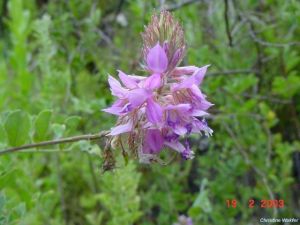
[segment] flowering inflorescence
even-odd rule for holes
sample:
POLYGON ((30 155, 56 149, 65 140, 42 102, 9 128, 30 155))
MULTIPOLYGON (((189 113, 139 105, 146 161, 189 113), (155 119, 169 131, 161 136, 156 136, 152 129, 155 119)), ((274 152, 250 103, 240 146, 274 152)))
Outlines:
POLYGON ((172 225, 193 225, 193 222, 191 218, 184 215, 181 215, 180 217, 179 215, 178 222, 174 224, 172 225))
POLYGON ((141 162, 150 162, 156 159, 156 155, 161 152, 163 148, 169 148, 179 152, 184 159, 189 159, 193 158, 194 154, 190 147, 187 139, 190 134, 195 133, 203 133, 208 136, 212 134, 212 130, 208 127, 204 117, 208 115, 207 110, 212 104, 206 100, 206 96, 201 91, 198 87, 201 83, 208 67, 206 66, 199 68, 195 66, 177 67, 183 57, 186 48, 182 29, 178 23, 174 21, 170 13, 165 10, 158 15, 154 15, 150 23, 142 34, 144 42, 143 45, 144 69, 151 75, 147 77, 132 75, 128 75, 119 70, 119 78, 123 85, 116 79, 110 76, 108 80, 112 94, 118 98, 112 106, 103 110, 104 111, 118 116, 117 125, 112 128, 109 135, 114 137, 114 142, 124 150, 126 146, 134 155, 138 156, 141 162))

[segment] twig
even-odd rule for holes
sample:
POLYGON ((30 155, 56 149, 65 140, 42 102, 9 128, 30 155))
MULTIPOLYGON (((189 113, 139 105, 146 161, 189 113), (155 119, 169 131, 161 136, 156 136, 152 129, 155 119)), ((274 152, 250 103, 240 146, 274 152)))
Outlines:
POLYGON ((252 118, 260 121, 264 119, 261 115, 253 113, 235 113, 225 114, 227 113, 220 111, 216 111, 218 112, 213 112, 213 116, 212 114, 205 116, 206 119, 214 120, 226 118, 233 118, 237 116, 241 116, 250 117, 252 118))
POLYGON ((211 72, 207 73, 208 76, 223 75, 240 74, 246 74, 257 73, 257 71, 253 69, 239 69, 235 70, 221 71, 214 72, 211 72))
MULTIPOLYGON (((226 123, 223 123, 223 125, 230 136, 234 142, 235 146, 236 144, 237 149, 242 155, 244 158, 246 163, 251 166, 256 173, 260 176, 266 188, 269 195, 270 199, 275 199, 275 196, 273 192, 268 183, 268 180, 266 175, 263 171, 256 167, 250 158, 248 154, 244 149, 244 148, 234 133, 226 123)), ((278 212, 277 208, 273 208, 273 215, 275 218, 278 214, 278 212)))
POLYGON ((270 96, 252 95, 254 94, 244 93, 243 96, 246 97, 255 98, 259 100, 264 100, 269 101, 274 103, 285 104, 291 104, 292 102, 293 101, 278 98, 270 96))
POLYGON ((272 134, 270 130, 266 124, 262 123, 262 125, 266 132, 267 136, 267 145, 266 143, 267 149, 267 153, 266 162, 267 168, 270 168, 271 161, 272 151, 272 145, 273 139, 272 134))
POLYGON ((65 222, 66 225, 70 224, 69 223, 67 213, 67 209, 66 205, 65 196, 63 188, 63 179, 61 171, 60 160, 59 155, 55 155, 54 158, 55 158, 55 162, 57 170, 57 185, 58 191, 60 195, 60 201, 61 209, 65 222))
POLYGON ((249 33, 254 42, 255 42, 261 45, 266 46, 272 47, 276 47, 280 48, 288 46, 297 45, 297 46, 300 45, 300 42, 295 41, 291 42, 283 43, 274 43, 268 42, 259 38, 260 37, 257 37, 255 32, 253 28, 253 27, 250 26, 249 33))
POLYGON ((300 123, 299 118, 297 114, 296 104, 291 104, 290 106, 292 114, 292 120, 294 120, 294 122, 296 130, 296 134, 298 137, 299 139, 300 137, 300 123))
POLYGON ((102 131, 96 134, 89 134, 77 136, 69 137, 55 140, 51 140, 37 143, 28 144, 20 146, 10 148, 0 151, 0 155, 7 154, 5 153, 10 153, 18 151, 21 151, 25 149, 35 148, 40 147, 52 145, 56 145, 58 144, 76 142, 82 140, 95 140, 100 139, 106 136, 109 132, 107 131, 102 131))
POLYGON ((225 5, 224 8, 224 14, 225 24, 226 32, 228 39, 230 48, 231 47, 233 47, 233 42, 230 30, 229 22, 228 11, 228 0, 224 0, 225 5))
POLYGON ((72 152, 72 149, 63 150, 55 149, 43 149, 42 151, 34 150, 24 150, 20 151, 23 153, 61 153, 72 152))
POLYGON ((112 43, 112 42, 111 38, 100 29, 96 29, 95 32, 97 32, 102 38, 106 43, 106 44, 111 45, 112 43))
POLYGON ((176 10, 185 6, 187 6, 194 3, 202 1, 200 0, 186 0, 175 4, 164 6, 160 9, 163 10, 172 11, 176 10))
POLYGON ((93 191, 95 194, 99 193, 99 189, 97 180, 97 176, 96 176, 94 168, 92 159, 90 154, 88 155, 88 159, 89 169, 91 174, 92 180, 91 178, 92 183, 92 187, 93 191))
POLYGON ((240 17, 243 18, 243 22, 245 20, 249 25, 249 34, 253 41, 259 44, 264 46, 275 47, 281 48, 283 47, 296 45, 299 46, 300 44, 300 42, 298 41, 293 41, 285 43, 275 43, 266 41, 260 38, 256 35, 257 33, 254 28, 253 24, 251 20, 245 13, 241 12, 239 12, 240 17))
MULTIPOLYGON (((92 158, 90 154, 88 154, 88 160, 89 168, 91 175, 92 186, 93 192, 94 194, 98 194, 99 192, 99 188, 96 173, 95 175, 95 170, 93 164, 92 158)), ((101 208, 101 206, 99 200, 97 200, 96 203, 97 209, 100 210, 101 208)))
POLYGON ((120 0, 118 4, 117 8, 115 12, 115 21, 116 19, 116 18, 121 11, 123 6, 124 6, 125 1, 124 0, 120 0))

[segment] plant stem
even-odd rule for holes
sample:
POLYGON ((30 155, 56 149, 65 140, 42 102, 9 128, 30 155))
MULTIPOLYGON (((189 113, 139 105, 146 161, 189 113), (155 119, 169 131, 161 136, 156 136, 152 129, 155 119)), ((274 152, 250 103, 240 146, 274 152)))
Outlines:
POLYGON ((64 143, 68 143, 75 142, 83 140, 95 140, 103 138, 110 132, 106 131, 101 131, 101 132, 94 134, 89 134, 76 136, 64 138, 53 140, 46 141, 37 143, 28 144, 20 146, 10 148, 0 151, 0 155, 20 151, 27 149, 46 146, 53 145, 55 145, 64 143))
POLYGON ((225 0, 224 13, 225 24, 226 32, 228 39, 230 48, 231 47, 233 47, 233 42, 231 33, 229 23, 229 18, 228 13, 229 9, 228 0, 225 0))

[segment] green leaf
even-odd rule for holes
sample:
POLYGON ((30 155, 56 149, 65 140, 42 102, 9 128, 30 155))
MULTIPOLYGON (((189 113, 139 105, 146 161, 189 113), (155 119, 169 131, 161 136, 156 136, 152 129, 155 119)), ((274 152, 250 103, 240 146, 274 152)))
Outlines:
POLYGON ((254 75, 249 75, 247 76, 237 76, 229 83, 225 86, 226 90, 231 93, 238 94, 242 93, 251 87, 252 87, 257 84, 258 80, 254 75))
POLYGON ((52 111, 50 110, 44 110, 40 112, 37 117, 34 124, 34 140, 36 141, 40 141, 45 140, 49 131, 50 123, 52 115, 52 111))
POLYGON ((4 194, 5 193, 0 192, 0 212, 2 212, 2 210, 4 207, 6 203, 6 198, 4 194))
POLYGON ((6 132, 2 124, 0 124, 0 146, 4 144, 6 144, 7 140, 7 137, 6 132))
POLYGON ((66 127, 65 124, 52 124, 51 126, 51 130, 53 130, 55 138, 60 138, 64 135, 66 127))
POLYGON ((31 125, 31 121, 28 114, 26 112, 19 110, 18 110, 9 114, 7 118, 4 126, 7 134, 9 146, 17 146, 25 144, 29 139, 31 137, 29 136, 31 125))
POLYGON ((72 132, 75 131, 79 124, 81 120, 81 117, 79 116, 70 116, 72 117, 68 117, 65 121, 66 122, 64 122, 68 131, 68 132, 72 132))
POLYGON ((74 132, 75 134, 79 125, 82 120, 83 119, 79 116, 71 116, 67 118, 66 118, 64 122, 66 129, 64 135, 71 136, 69 135, 74 135, 74 132))
POLYGON ((101 156, 101 151, 100 147, 96 144, 91 144, 91 142, 89 141, 83 140, 78 142, 77 141, 77 145, 81 151, 88 152, 89 154, 101 156))
POLYGON ((272 84, 272 89, 273 93, 280 95, 283 97, 287 98, 291 98, 292 97, 299 92, 300 88, 300 75, 299 77, 296 73, 292 73, 286 77, 275 77, 275 78, 272 84))
POLYGON ((206 189, 207 183, 208 185, 208 180, 205 178, 202 182, 201 186, 200 191, 197 197, 189 211, 189 213, 191 216, 195 216, 201 212, 202 211, 206 213, 210 213, 212 211, 212 207, 208 194, 208 190, 206 189))

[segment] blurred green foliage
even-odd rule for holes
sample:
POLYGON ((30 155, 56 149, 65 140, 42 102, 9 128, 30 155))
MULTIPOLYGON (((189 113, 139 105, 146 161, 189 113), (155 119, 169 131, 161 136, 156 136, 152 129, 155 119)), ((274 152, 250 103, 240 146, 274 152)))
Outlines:
MULTIPOLYGON (((215 133, 212 138, 194 136, 191 140, 197 157, 192 161, 177 160, 165 167, 158 165, 144 166, 131 161, 126 166, 121 158, 117 162, 117 168, 111 172, 102 174, 101 142, 97 143, 84 141, 0 156, 0 224, 28 224, 32 225, 47 224, 93 224, 123 225, 130 224, 149 225, 154 224, 169 225, 176 221, 177 215, 186 214, 193 218, 195 224, 257 224, 260 217, 300 217, 300 115, 300 56, 299 51, 300 23, 300 2, 295 0, 236 1, 228 0, 228 10, 224 11, 225 1, 193 1, 189 4, 180 5, 183 1, 159 1, 172 9, 184 28, 189 48, 184 63, 198 66, 210 64, 209 72, 201 87, 214 104, 209 121, 215 133), (257 205, 252 209, 247 208, 249 199, 284 199, 286 207, 278 209, 262 209, 257 205), (236 208, 227 208, 226 202, 235 198, 238 203, 236 208), (230 31, 226 33, 226 21, 230 31), (223 16, 228 13, 228 22, 223 16)), ((108 129, 114 124, 114 118, 99 111, 113 102, 107 83, 107 74, 116 74, 116 69, 138 74, 139 70, 141 40, 140 33, 154 11, 159 8, 158 1, 130 0, 126 1, 78 0, 61 1, 29 0, 0 0, 0 109, 0 144, 1 148, 86 133, 93 133, 108 129)))

